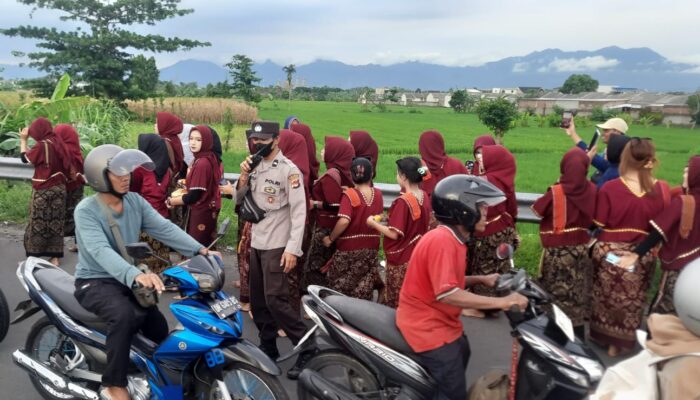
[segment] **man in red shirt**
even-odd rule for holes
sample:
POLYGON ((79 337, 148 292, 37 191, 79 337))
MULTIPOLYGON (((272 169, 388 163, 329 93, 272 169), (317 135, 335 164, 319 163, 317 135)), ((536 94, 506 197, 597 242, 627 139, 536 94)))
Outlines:
POLYGON ((508 309, 515 304, 524 310, 528 303, 526 298, 516 292, 501 298, 486 297, 467 292, 464 288, 476 284, 495 285, 498 275, 466 277, 466 242, 474 231, 483 231, 485 227, 486 208, 506 200, 503 192, 481 178, 464 175, 453 175, 442 180, 436 187, 431 200, 436 219, 441 223, 437 228, 425 234, 414 249, 401 290, 397 314, 397 326, 412 349, 417 353, 421 363, 436 381, 440 391, 439 398, 464 400, 466 393, 466 368, 470 354, 469 343, 463 332, 460 316, 462 309, 508 309))

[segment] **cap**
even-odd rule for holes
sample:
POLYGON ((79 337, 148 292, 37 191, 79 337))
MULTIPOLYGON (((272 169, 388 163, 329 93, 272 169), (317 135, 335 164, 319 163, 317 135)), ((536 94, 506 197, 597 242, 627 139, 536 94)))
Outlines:
POLYGON ((596 125, 598 128, 606 130, 608 129, 612 129, 624 134, 628 131, 628 126, 626 122, 621 118, 614 118, 608 119, 605 123, 596 125))
POLYGON ((277 137, 279 134, 279 122, 263 121, 254 121, 251 126, 251 129, 245 131, 248 138, 253 138, 268 139, 277 137))

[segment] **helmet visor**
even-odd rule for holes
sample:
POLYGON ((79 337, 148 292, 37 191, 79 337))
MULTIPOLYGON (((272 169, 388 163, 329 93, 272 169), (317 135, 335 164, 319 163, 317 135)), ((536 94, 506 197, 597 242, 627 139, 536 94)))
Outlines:
POLYGON ((495 196, 497 197, 492 197, 482 198, 477 201, 477 206, 485 205, 486 206, 490 207, 501 203, 505 201, 507 197, 503 196, 495 196))
POLYGON ((129 174, 139 167, 142 167, 151 171, 155 169, 155 165, 151 159, 144 153, 138 150, 132 149, 127 149, 121 151, 110 160, 108 161, 107 168, 113 175, 122 176, 129 174))

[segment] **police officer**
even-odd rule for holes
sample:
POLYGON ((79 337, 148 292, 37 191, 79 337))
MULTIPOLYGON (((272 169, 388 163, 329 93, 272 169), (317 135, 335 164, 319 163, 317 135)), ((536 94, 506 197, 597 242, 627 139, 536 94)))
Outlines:
MULTIPOLYGON (((276 341, 278 327, 283 329, 295 346, 305 334, 306 326, 290 303, 287 273, 297 267, 297 259, 303 254, 301 249, 306 215, 306 202, 301 171, 279 150, 279 124, 275 122, 256 121, 246 133, 253 143, 256 153, 263 157, 256 166, 251 155, 241 163, 241 174, 236 186, 236 202, 241 205, 249 190, 255 204, 265 212, 265 217, 252 225, 251 251, 249 263, 251 311, 261 339, 260 348, 274 360, 279 356, 276 341)), ((301 355, 295 365, 288 373, 289 379, 297 379, 307 355, 301 355)))

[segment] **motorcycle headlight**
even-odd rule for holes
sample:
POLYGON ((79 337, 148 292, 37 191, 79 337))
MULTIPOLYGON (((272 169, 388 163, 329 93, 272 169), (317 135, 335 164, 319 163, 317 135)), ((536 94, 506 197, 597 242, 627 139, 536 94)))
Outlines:
POLYGON ((198 284, 200 291, 204 293, 216 291, 216 279, 210 275, 206 274, 198 273, 190 273, 198 284))
POLYGON ((583 374, 572 370, 563 366, 556 365, 556 368, 564 375, 570 379, 575 383, 580 386, 585 388, 589 387, 589 383, 587 377, 583 374))
POLYGON ((587 372, 592 382, 598 382, 602 378, 604 371, 604 366, 599 362, 595 360, 584 357, 578 356, 572 354, 571 356, 576 362, 580 366, 587 372))

